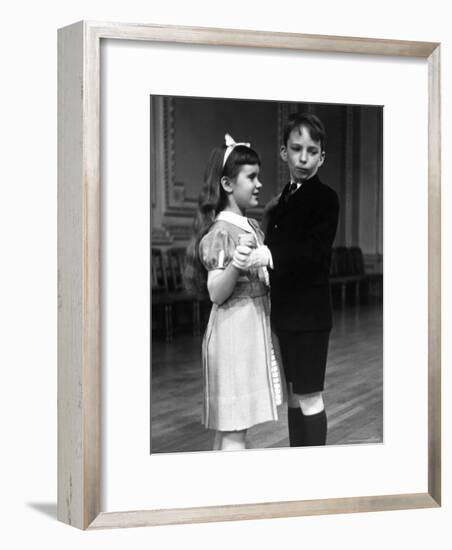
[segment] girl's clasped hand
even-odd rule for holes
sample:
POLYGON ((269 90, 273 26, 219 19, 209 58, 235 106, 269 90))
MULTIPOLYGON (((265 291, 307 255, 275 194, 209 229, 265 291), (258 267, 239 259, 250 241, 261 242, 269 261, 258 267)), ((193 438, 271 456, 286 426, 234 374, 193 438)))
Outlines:
POLYGON ((244 245, 238 245, 235 249, 232 259, 232 265, 238 269, 244 271, 249 269, 249 260, 252 249, 248 246, 244 245))
POLYGON ((261 267, 268 267, 270 264, 270 252, 266 245, 257 245, 254 235, 247 234, 239 235, 239 243, 234 252, 232 263, 237 269, 244 270, 261 267))

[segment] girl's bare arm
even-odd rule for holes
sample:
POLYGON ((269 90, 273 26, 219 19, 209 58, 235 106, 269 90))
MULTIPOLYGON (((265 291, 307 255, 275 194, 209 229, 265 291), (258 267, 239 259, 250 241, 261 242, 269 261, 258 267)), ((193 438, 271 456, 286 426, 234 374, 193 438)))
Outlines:
POLYGON ((208 272, 208 277, 207 286, 210 298, 213 303, 220 305, 228 299, 232 293, 239 277, 242 269, 246 269, 246 265, 251 249, 246 246, 238 246, 235 250, 232 262, 224 269, 216 269, 208 272))

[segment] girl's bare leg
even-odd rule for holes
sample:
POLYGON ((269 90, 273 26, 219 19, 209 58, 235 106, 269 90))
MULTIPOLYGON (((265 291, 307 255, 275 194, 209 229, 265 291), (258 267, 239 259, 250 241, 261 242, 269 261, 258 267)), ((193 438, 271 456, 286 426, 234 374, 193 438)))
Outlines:
POLYGON ((246 449, 246 430, 240 430, 242 431, 217 432, 215 439, 214 446, 217 441, 217 435, 219 435, 219 450, 241 450, 246 449))
POLYGON ((222 433, 223 432, 217 431, 215 433, 213 445, 213 450, 219 450, 221 449, 221 445, 222 433))

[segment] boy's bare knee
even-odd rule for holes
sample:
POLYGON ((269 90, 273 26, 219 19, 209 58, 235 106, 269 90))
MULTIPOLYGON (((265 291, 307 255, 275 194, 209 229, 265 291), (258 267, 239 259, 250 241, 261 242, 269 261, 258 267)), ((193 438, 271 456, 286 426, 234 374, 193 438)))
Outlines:
POLYGON ((292 384, 289 382, 288 393, 288 403, 289 407, 297 408, 300 407, 304 415, 309 415, 316 414, 324 410, 324 404, 323 399, 322 392, 315 392, 307 394, 300 394, 293 392, 292 384))

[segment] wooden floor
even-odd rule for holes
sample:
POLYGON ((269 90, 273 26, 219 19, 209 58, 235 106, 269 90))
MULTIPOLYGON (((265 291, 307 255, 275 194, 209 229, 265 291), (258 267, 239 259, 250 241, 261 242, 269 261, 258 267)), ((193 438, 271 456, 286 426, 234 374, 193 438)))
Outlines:
MULTIPOLYGON (((383 442, 383 378, 382 305, 372 305, 348 306, 334 312, 334 327, 331 335, 324 396, 328 418, 328 445, 372 443, 383 442)), ((201 426, 202 382, 201 359, 201 339, 184 334, 175 336, 174 341, 170 344, 157 340, 153 340, 152 361, 151 452, 186 452, 211 450, 213 433, 201 426)), ((286 405, 279 408, 279 422, 268 422, 251 428, 248 433, 248 444, 249 448, 283 447, 288 446, 286 405)))

